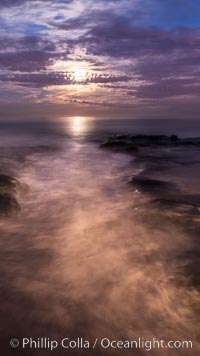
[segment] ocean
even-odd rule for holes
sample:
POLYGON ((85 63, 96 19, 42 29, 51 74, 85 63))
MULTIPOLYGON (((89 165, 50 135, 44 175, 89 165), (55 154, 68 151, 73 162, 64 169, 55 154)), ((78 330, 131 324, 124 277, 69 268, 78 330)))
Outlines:
MULTIPOLYGON (((152 120, 102 119, 75 117, 53 120, 47 119, 5 122, 0 123, 0 174, 8 175, 18 180, 15 195, 21 209, 17 213, 0 217, 1 313, 1 337, 3 344, 3 356, 13 353, 9 346, 9 340, 15 337, 21 342, 24 338, 58 340, 65 338, 72 340, 82 338, 92 344, 98 338, 96 349, 80 347, 70 348, 70 353, 61 347, 52 352, 56 355, 146 355, 147 346, 124 350, 110 347, 104 348, 99 341, 105 338, 112 340, 172 340, 176 341, 192 340, 193 350, 173 350, 173 354, 196 355, 200 352, 199 333, 199 215, 200 211, 199 186, 200 163, 199 158, 199 146, 183 147, 144 147, 141 156, 101 149, 99 144, 109 137, 118 134, 152 134, 177 135, 181 138, 190 137, 200 137, 200 123, 193 120, 152 120), (131 183, 133 178, 142 176, 166 182, 171 190, 147 191, 131 183)), ((23 354, 34 355, 49 355, 49 349, 37 349, 23 348, 23 354)), ((152 355, 172 355, 171 348, 152 349, 152 355)), ((22 347, 14 351, 21 356, 22 347)))

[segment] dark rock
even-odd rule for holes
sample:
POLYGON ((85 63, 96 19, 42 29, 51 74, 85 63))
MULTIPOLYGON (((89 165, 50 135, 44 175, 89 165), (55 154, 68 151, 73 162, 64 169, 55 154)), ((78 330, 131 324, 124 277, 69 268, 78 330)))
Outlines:
POLYGON ((131 152, 135 149, 131 147, 131 143, 138 147, 135 151, 140 147, 151 147, 155 148, 156 147, 180 145, 181 146, 200 146, 200 138, 184 139, 179 139, 177 135, 174 134, 170 136, 162 135, 156 135, 136 134, 131 134, 127 135, 116 135, 111 137, 106 141, 101 144, 100 147, 105 148, 109 148, 118 151, 123 151, 131 152))
POLYGON ((139 140, 154 141, 160 141, 164 140, 169 139, 168 136, 164 135, 147 135, 140 134, 136 135, 132 135, 130 136, 131 140, 139 140))
POLYGON ((125 141, 128 137, 128 135, 117 135, 115 136, 117 140, 124 140, 125 138, 125 141))
POLYGON ((2 174, 0 174, 0 189, 3 188, 8 188, 12 189, 16 187, 17 183, 16 179, 10 176, 2 174))
POLYGON ((180 145, 191 146, 196 145, 194 144, 198 144, 196 142, 187 140, 182 140, 184 141, 180 142, 180 145))
POLYGON ((132 152, 138 152, 139 150, 138 146, 137 146, 133 144, 127 144, 126 151, 131 153, 132 152))
POLYGON ((190 203, 190 202, 178 199, 172 200, 174 199, 154 199, 152 202, 155 206, 160 207, 162 207, 162 209, 170 210, 173 209, 173 211, 182 213, 180 212, 187 213, 193 215, 199 215, 198 205, 196 204, 190 203))
POLYGON ((168 139, 168 136, 164 135, 149 135, 147 138, 152 141, 159 141, 168 139))
POLYGON ((113 148, 124 147, 128 144, 125 142, 114 140, 110 140, 112 139, 108 140, 102 143, 100 147, 103 148, 113 148))
POLYGON ((138 135, 134 134, 136 135, 130 135, 130 139, 133 140, 138 140, 145 139, 149 136, 142 134, 136 134, 138 135))
POLYGON ((13 195, 5 193, 6 194, 0 193, 0 216, 7 216, 13 213, 15 213, 20 211, 20 207, 16 199, 13 195))
POLYGON ((148 186, 146 187, 163 186, 164 186, 169 183, 160 180, 147 178, 145 177, 135 177, 130 181, 133 183, 138 186, 144 187, 148 186))
POLYGON ((177 141, 178 141, 178 139, 177 135, 171 135, 170 140, 174 142, 177 141))
POLYGON ((128 144, 133 143, 139 146, 155 146, 153 145, 160 146, 170 146, 175 144, 176 145, 194 145, 199 146, 200 144, 200 138, 193 138, 189 139, 187 138, 179 139, 177 135, 174 134, 170 136, 164 135, 156 135, 136 134, 131 134, 127 135, 116 135, 111 137, 101 145, 111 145, 112 143, 117 145, 121 142, 128 144))
POLYGON ((17 186, 19 185, 17 180, 14 178, 8 175, 0 174, 0 216, 7 216, 20 211, 20 207, 15 196, 17 186))
POLYGON ((174 192, 175 188, 174 184, 173 184, 169 182, 149 178, 138 176, 133 178, 128 182, 130 183, 141 190, 146 193, 151 193, 155 195, 158 194, 158 195, 162 194, 165 195, 166 193, 169 194, 169 192, 174 192))
POLYGON ((200 143, 200 138, 185 138, 183 139, 179 139, 178 141, 178 145, 185 146, 195 146, 199 147, 200 143))
POLYGON ((104 142, 99 146, 102 148, 106 148, 116 150, 114 151, 127 152, 125 151, 132 153, 130 152, 134 152, 138 151, 138 147, 132 143, 130 142, 121 141, 117 140, 112 140, 110 139, 104 142))

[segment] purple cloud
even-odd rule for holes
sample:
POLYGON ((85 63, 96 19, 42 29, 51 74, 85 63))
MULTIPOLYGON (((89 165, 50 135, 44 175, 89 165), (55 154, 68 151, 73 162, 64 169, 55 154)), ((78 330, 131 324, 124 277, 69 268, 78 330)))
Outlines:
POLYGON ((0 81, 5 82, 15 82, 23 84, 32 87, 41 87, 59 85, 72 85, 76 84, 85 85, 92 83, 100 84, 105 83, 128 82, 130 79, 130 77, 122 76, 116 76, 107 74, 103 75, 95 75, 89 76, 85 79, 81 81, 77 81, 73 72, 65 73, 52 72, 50 73, 43 73, 37 74, 33 73, 25 74, 26 73, 6 75, 1 73, 0 77, 0 81))
POLYGON ((0 49, 1 51, 5 51, 11 49, 12 51, 21 50, 38 50, 51 51, 55 51, 56 47, 55 43, 48 39, 37 36, 26 36, 19 38, 4 36, 0 36, 0 49))
MULTIPOLYGON (((34 1, 32 0, 1 0, 0 3, 0 7, 14 7, 22 5, 24 3, 29 3, 27 2, 34 4, 34 1)), ((57 2, 64 3, 68 4, 69 3, 73 2, 75 0, 57 0, 57 2)), ((39 2, 43 3, 52 2, 52 3, 55 1, 51 0, 39 0, 39 2)))
POLYGON ((26 72, 39 71, 44 69, 49 65, 54 63, 56 58, 58 58, 58 54, 42 51, 31 50, 29 51, 22 51, 14 52, 0 53, 0 68, 9 70, 14 71, 26 72))
POLYGON ((185 28, 177 28, 170 30, 162 30, 158 28, 139 28, 133 27, 131 22, 127 22, 124 18, 115 17, 106 25, 98 25, 89 30, 86 35, 85 35, 80 38, 80 42, 86 46, 88 53, 96 55, 103 55, 122 58, 138 57, 148 55, 159 55, 171 53, 183 50, 191 51, 200 47, 200 29, 198 28, 193 29, 185 28))
POLYGON ((184 84, 188 82, 185 80, 169 80, 167 81, 165 80, 158 82, 154 84, 141 86, 134 91, 128 91, 127 94, 138 98, 153 99, 158 99, 167 98, 186 95, 199 96, 200 94, 200 86, 199 82, 193 82, 193 80, 189 80, 188 83, 190 84, 184 84))
POLYGON ((60 52, 56 47, 55 43, 47 39, 36 36, 27 36, 20 38, 13 38, 3 36, 5 37, 0 37, 0 69, 4 69, 12 71, 29 72, 44 70, 49 65, 54 64, 55 60, 61 57, 67 58, 68 52, 60 52))
POLYGON ((73 87, 73 96, 83 105, 92 105, 103 106, 110 101, 127 107, 128 103, 141 103, 145 105, 152 102, 181 101, 183 96, 189 98, 196 98, 199 94, 200 60, 200 27, 190 22, 194 15, 195 1, 165 0, 139 0, 134 3, 120 0, 86 0, 80 8, 72 4, 73 0, 0 0, 0 7, 7 9, 1 12, 5 17, 2 22, 5 36, 0 37, 0 80, 12 87, 12 83, 20 84, 20 90, 32 88, 37 88, 36 92, 42 97, 43 88, 48 86, 79 85, 91 86, 91 92, 96 91, 97 102, 92 100, 86 100, 84 90, 73 87), (65 68, 73 68, 74 72, 83 70, 88 72, 81 81, 76 74, 72 72, 65 72, 65 68), (10 7, 26 4, 24 18, 10 7), (7 23, 11 12, 17 14, 12 17, 11 23, 7 23), (22 23, 17 24, 17 15, 22 23), (185 17, 188 22, 182 26, 185 17), (63 5, 72 3, 65 9, 63 5), (39 14, 40 6, 43 11, 39 14), (31 18, 33 12, 33 21, 31 18))

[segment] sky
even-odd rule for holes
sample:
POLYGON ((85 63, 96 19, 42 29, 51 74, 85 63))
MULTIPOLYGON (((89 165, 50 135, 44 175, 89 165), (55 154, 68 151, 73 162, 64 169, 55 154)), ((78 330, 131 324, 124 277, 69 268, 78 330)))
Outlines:
POLYGON ((200 102, 199 98, 200 90, 200 2, 196 0, 38 0, 0 0, 0 117, 37 116, 81 116, 151 118, 199 118, 200 102))

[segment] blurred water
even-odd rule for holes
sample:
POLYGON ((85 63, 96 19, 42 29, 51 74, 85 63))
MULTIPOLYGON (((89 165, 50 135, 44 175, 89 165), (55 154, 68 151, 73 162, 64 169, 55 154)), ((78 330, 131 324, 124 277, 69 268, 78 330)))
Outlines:
MULTIPOLYGON (((76 117, 66 120, 5 124, 1 124, 1 134, 0 161, 1 173, 10 173, 17 177, 22 187, 18 194, 18 199, 22 209, 19 216, 0 220, 1 280, 1 334, 3 355, 8 355, 12 353, 8 346, 8 340, 13 337, 49 337, 56 339, 65 337, 90 339, 104 337, 117 339, 154 338, 168 340, 192 340, 195 345, 193 351, 181 350, 183 355, 199 355, 198 329, 199 323, 197 310, 199 299, 199 293, 195 286, 188 283, 188 273, 185 268, 188 262, 183 256, 189 251, 193 251, 198 234, 195 230, 189 233, 186 227, 146 210, 135 216, 133 206, 147 202, 147 198, 141 193, 130 189, 126 183, 128 177, 139 172, 143 168, 134 164, 134 158, 127 155, 107 152, 100 149, 94 139, 100 139, 114 133, 125 132, 155 132, 152 126, 143 130, 135 124, 117 121, 98 121, 93 119, 76 117)), ((70 350, 70 354, 83 355, 145 355, 146 351, 120 350, 77 351, 70 350)), ((180 180, 179 167, 172 167, 168 173, 168 179, 180 180)), ((49 351, 29 351, 23 350, 23 354, 34 355, 47 355, 49 351)), ((173 355, 171 350, 150 351, 154 355, 173 355)), ((66 351, 60 350, 52 354, 59 355, 66 355, 66 351)), ((187 188, 189 179, 179 183, 187 188)), ((22 350, 15 350, 16 354, 22 355, 22 350)), ((179 354, 180 350, 173 350, 174 355, 179 354)))

